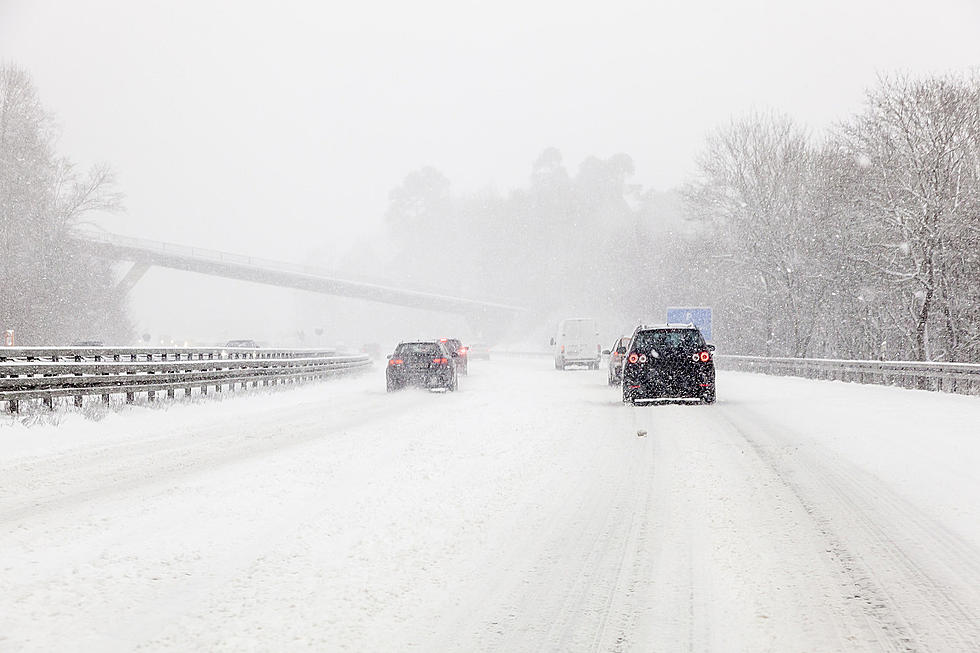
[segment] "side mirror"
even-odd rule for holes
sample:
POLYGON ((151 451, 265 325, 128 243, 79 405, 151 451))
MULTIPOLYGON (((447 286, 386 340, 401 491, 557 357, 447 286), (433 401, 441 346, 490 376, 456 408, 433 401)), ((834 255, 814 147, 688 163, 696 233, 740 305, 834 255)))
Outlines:
POLYGON ((607 349, 606 350, 602 350, 602 355, 610 355, 611 353, 611 351, 607 349))
POLYGON ((393 354, 388 354, 386 357, 386 359, 390 360, 391 358, 392 360, 393 354))
POLYGON ((555 338, 552 337, 550 340, 550 345, 553 346, 556 344, 555 338))
POLYGON ((627 348, 622 346, 617 349, 617 353, 620 354, 626 354, 627 352, 627 348))
POLYGON ((707 344, 707 349, 710 351, 715 351, 716 348, 714 344, 707 344))

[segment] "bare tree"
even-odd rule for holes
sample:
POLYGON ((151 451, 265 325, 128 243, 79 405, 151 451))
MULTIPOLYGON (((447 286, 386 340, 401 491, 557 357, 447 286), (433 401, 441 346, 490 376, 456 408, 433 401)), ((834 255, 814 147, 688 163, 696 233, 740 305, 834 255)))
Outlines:
POLYGON ((853 192, 866 241, 855 259, 884 293, 905 307, 896 329, 905 331, 911 355, 917 360, 930 360, 938 355, 948 359, 964 355, 964 336, 975 321, 975 304, 963 300, 977 279, 977 231, 980 196, 977 157, 980 128, 980 90, 975 80, 935 77, 917 79, 898 77, 883 80, 868 94, 866 109, 841 131, 845 144, 857 165, 853 192), (933 351, 933 345, 942 343, 942 352, 933 351))
POLYGON ((5 290, 0 297, 0 324, 17 329, 23 342, 61 342, 78 336, 124 338, 128 330, 122 298, 113 293, 109 265, 91 258, 69 237, 71 230, 94 211, 117 209, 121 197, 115 192, 111 170, 100 165, 81 176, 68 160, 55 156, 55 131, 51 117, 44 112, 27 72, 13 66, 0 66, 0 253, 0 283, 5 290))
POLYGON ((696 218, 712 222, 727 253, 719 262, 730 267, 729 289, 731 318, 743 321, 747 331, 760 324, 763 331, 742 346, 769 354, 782 353, 806 357, 829 288, 822 261, 815 259, 814 241, 823 235, 812 189, 819 180, 819 159, 805 132, 784 116, 753 115, 711 135, 699 161, 699 176, 686 190, 689 208, 696 218))

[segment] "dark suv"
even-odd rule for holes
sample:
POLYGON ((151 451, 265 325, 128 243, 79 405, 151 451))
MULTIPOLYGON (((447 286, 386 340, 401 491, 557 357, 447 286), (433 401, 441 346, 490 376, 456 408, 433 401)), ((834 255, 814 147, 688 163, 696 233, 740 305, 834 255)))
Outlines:
POLYGON ((631 338, 627 356, 623 366, 622 378, 623 402, 630 403, 641 400, 698 400, 705 403, 713 403, 716 397, 714 364, 712 353, 714 346, 706 344, 699 330, 692 325, 638 326, 631 338))
POLYGON ((442 388, 449 391, 455 391, 458 387, 457 367, 454 358, 454 352, 449 352, 444 343, 435 340, 431 341, 402 342, 398 345, 393 354, 388 356, 388 363, 386 373, 387 391, 391 392, 410 385, 426 388, 442 388))

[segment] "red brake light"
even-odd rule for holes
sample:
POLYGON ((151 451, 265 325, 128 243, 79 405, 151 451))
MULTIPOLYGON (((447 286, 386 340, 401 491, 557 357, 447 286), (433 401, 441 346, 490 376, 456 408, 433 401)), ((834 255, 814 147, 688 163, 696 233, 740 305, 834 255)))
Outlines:
POLYGON ((637 363, 639 359, 639 356, 634 352, 629 355, 628 361, 633 364, 637 363))
POLYGON ((442 338, 441 337, 440 342, 444 343, 448 341, 448 339, 446 338, 442 338))
POLYGON ((448 363, 448 359, 446 358, 435 358, 434 357, 433 362, 437 364, 443 365, 448 363))
POLYGON ((403 364, 403 360, 401 359, 390 359, 389 362, 389 366, 394 365, 399 365, 403 364))
POLYGON ((565 351, 565 345, 561 345, 561 353, 564 353, 565 351))
POLYGON ((701 362, 706 362, 710 361, 710 353, 707 351, 702 351, 699 355, 701 362))

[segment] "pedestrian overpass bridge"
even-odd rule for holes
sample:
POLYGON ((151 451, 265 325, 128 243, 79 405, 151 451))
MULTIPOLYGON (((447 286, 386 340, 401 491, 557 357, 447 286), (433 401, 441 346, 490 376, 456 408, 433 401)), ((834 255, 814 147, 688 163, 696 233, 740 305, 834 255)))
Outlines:
POLYGON ((130 291, 150 267, 157 266, 244 281, 426 310, 463 314, 470 318, 482 316, 512 317, 526 310, 520 306, 504 303, 466 298, 428 291, 406 289, 380 283, 339 278, 324 270, 313 267, 164 242, 148 240, 89 230, 77 230, 72 237, 103 258, 134 263, 118 286, 122 292, 130 291))

